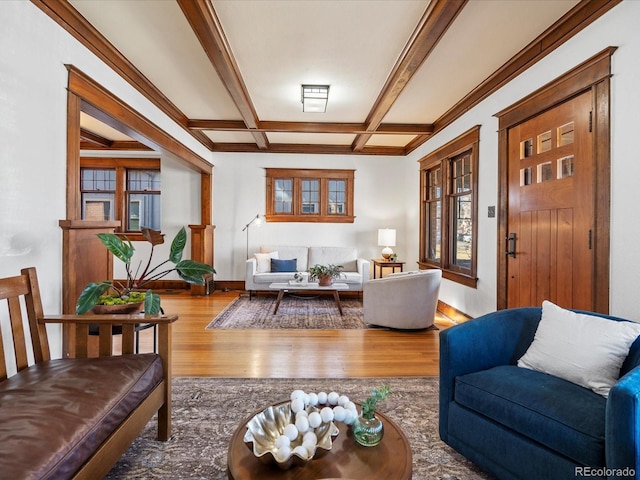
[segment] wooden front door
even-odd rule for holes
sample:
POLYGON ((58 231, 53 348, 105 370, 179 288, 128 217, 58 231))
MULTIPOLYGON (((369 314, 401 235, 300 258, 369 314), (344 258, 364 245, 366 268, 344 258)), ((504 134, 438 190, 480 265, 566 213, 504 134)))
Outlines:
POLYGON ((594 306, 594 253, 593 246, 595 218, 594 158, 591 126, 592 92, 588 91, 508 130, 508 220, 506 244, 507 266, 507 304, 509 308, 523 306, 538 306, 546 299, 566 308, 592 310, 594 306))

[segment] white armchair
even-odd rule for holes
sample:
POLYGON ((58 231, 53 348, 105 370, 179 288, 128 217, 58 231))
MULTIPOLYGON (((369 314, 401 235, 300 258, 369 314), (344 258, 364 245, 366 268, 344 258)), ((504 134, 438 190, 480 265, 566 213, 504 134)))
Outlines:
POLYGON ((441 278, 441 271, 434 269, 392 274, 386 277, 367 281, 364 285, 363 301, 364 321, 370 325, 382 326, 399 329, 424 329, 433 326, 437 307, 441 278))

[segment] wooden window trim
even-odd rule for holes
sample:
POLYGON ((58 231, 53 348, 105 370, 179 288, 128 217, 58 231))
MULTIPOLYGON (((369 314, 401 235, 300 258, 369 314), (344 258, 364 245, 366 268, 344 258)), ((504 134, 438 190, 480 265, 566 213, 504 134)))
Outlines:
POLYGON ((353 223, 355 219, 354 212, 354 170, 311 169, 266 168, 266 212, 265 217, 268 222, 346 223, 353 223), (291 213, 275 213, 274 179, 293 179, 293 207, 291 213), (320 212, 316 214, 302 213, 302 198, 301 187, 302 181, 310 179, 319 180, 320 196, 320 212), (328 183, 332 180, 345 180, 345 200, 346 212, 342 214, 332 214, 328 212, 328 183))
POLYGON ((478 194, 479 140, 480 126, 475 126, 455 139, 419 160, 420 168, 420 191, 422 192, 420 200, 420 246, 418 266, 422 269, 437 268, 442 270, 443 277, 450 280, 477 289, 477 256, 478 194), (472 228, 471 267, 469 273, 457 265, 452 265, 450 261, 451 237, 452 226, 451 197, 452 184, 450 159, 469 150, 471 151, 472 173, 472 228), (426 181, 426 172, 438 166, 442 168, 441 219, 442 223, 441 228, 440 262, 427 259, 426 244, 428 224, 425 209, 427 205, 425 194, 427 188, 426 181))
MULTIPOLYGON (((116 233, 124 235, 131 241, 141 241, 145 239, 140 232, 126 231, 126 220, 128 217, 126 197, 128 192, 126 183, 128 170, 154 170, 161 171, 161 162, 159 158, 126 158, 104 157, 80 157, 80 168, 111 169, 116 170, 116 185, 114 197, 114 220, 119 221, 121 226, 115 229, 116 233)), ((80 188, 78 190, 80 196, 80 188)))

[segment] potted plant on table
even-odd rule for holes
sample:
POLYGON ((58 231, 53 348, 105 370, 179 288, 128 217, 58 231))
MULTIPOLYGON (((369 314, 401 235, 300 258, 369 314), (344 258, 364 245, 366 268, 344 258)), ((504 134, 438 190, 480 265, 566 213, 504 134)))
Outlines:
POLYGON ((332 285, 334 278, 339 278, 342 274, 342 270, 343 266, 330 264, 328 265, 318 265, 316 264, 308 269, 309 275, 309 281, 318 281, 319 286, 328 286, 332 285))
POLYGON ((142 228, 142 234, 145 240, 151 244, 151 248, 147 262, 140 274, 143 262, 140 262, 134 271, 131 266, 132 258, 135 250, 130 240, 125 236, 123 241, 117 234, 104 233, 98 234, 99 239, 114 256, 125 263, 127 278, 125 283, 107 280, 99 283, 89 283, 82 291, 76 305, 76 314, 83 314, 98 306, 102 313, 106 313, 104 309, 100 309, 100 305, 120 305, 120 313, 132 313, 143 308, 146 315, 155 315, 161 311, 160 296, 150 290, 142 291, 143 287, 149 283, 159 279, 174 271, 184 280, 191 284, 204 285, 204 275, 216 273, 213 267, 193 260, 182 259, 183 251, 186 245, 187 235, 183 226, 171 243, 169 258, 152 268, 151 263, 155 246, 164 243, 164 235, 158 231, 146 228, 142 228))
POLYGON ((384 433, 383 424, 381 420, 375 416, 375 410, 379 401, 383 401, 392 393, 389 387, 385 385, 375 390, 371 390, 371 394, 362 404, 361 415, 356 418, 352 425, 352 429, 354 437, 358 443, 364 446, 376 446, 381 442, 384 433))

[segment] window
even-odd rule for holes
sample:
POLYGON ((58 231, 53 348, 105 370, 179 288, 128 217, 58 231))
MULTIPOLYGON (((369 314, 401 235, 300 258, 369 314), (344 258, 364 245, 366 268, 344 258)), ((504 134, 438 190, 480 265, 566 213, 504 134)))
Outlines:
POLYGON ((353 214, 353 196, 354 170, 281 169, 266 169, 266 221, 287 222, 323 222, 352 223, 355 218, 353 214))
POLYGON ((144 227, 161 230, 161 194, 160 163, 158 159, 82 158, 80 172, 81 218, 87 220, 122 220, 121 232, 137 234, 144 227))
POLYGON ((476 275, 477 241, 477 183, 479 127, 475 127, 463 135, 420 160, 421 217, 420 226, 420 267, 425 268, 441 268, 445 278, 476 288, 477 281, 476 275))

